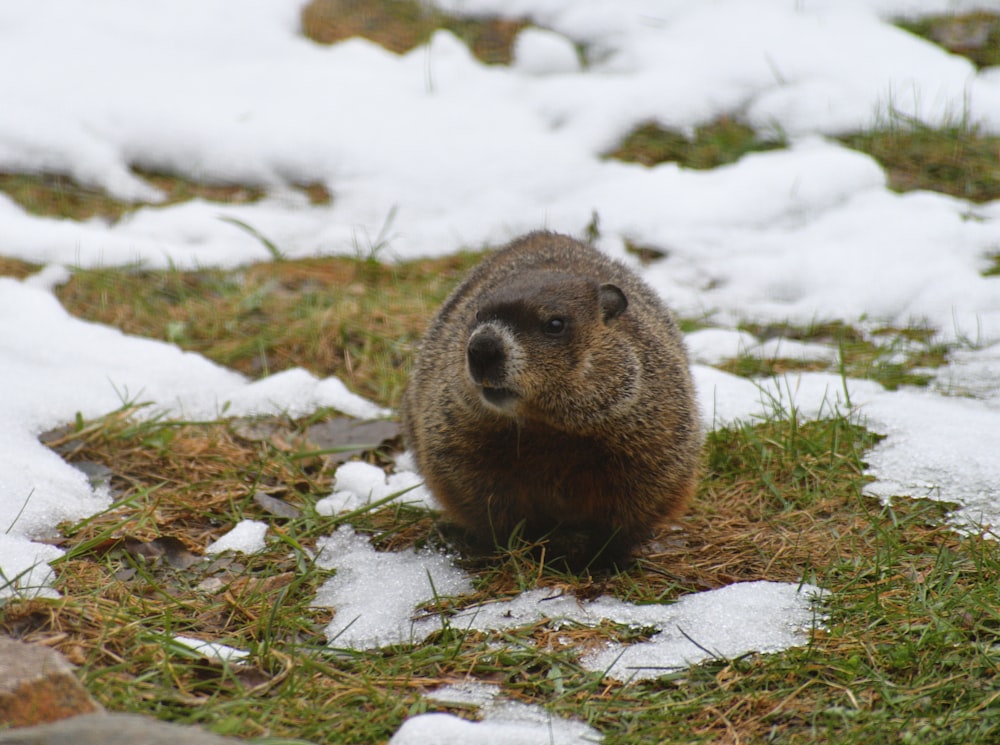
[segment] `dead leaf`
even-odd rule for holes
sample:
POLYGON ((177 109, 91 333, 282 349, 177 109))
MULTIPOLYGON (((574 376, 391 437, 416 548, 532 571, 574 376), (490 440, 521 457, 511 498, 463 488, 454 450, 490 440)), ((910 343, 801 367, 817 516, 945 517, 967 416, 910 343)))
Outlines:
POLYGON ((141 557, 149 561, 161 559, 170 567, 178 569, 185 569, 200 561, 201 557, 190 552, 182 541, 172 536, 163 536, 152 541, 146 542, 130 537, 124 538, 122 544, 126 552, 135 557, 141 557))
POLYGON ((285 420, 273 418, 243 418, 232 420, 231 425, 233 432, 242 439, 253 442, 267 442, 280 451, 287 452, 295 449, 293 442, 302 438, 294 433, 285 420))
POLYGON ((252 667, 238 666, 235 672, 235 676, 246 689, 262 689, 266 686, 273 685, 273 677, 258 668, 252 667))
POLYGON ((339 417, 311 425, 306 431, 306 438, 316 451, 307 454, 314 455, 327 455, 334 464, 345 462, 353 456, 378 448, 388 441, 399 437, 400 431, 398 423, 390 420, 361 420, 345 417, 339 417))
POLYGON ((278 517, 293 519, 303 516, 301 510, 285 501, 271 496, 258 490, 254 495, 254 502, 267 512, 278 517))

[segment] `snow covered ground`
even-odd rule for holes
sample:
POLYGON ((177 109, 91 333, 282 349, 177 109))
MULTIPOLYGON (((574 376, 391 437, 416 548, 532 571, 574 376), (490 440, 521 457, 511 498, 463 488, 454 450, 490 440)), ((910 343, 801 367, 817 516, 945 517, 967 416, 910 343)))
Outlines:
MULTIPOLYGON (((482 66, 453 36, 439 32, 428 46, 399 57, 361 39, 320 47, 298 34, 299 0, 182 0, 156 4, 111 0, 9 0, 0 11, 0 172, 61 172, 122 198, 154 203, 113 224, 34 217, 0 194, 0 254, 53 265, 23 282, 0 277, 0 570, 19 587, 49 593, 47 563, 60 552, 42 542, 60 520, 79 519, 108 505, 109 495, 36 441, 45 429, 112 411, 126 401, 149 401, 179 417, 264 412, 303 413, 327 404, 362 417, 386 413, 340 385, 295 369, 255 383, 177 347, 73 319, 56 302, 51 288, 67 275, 60 265, 233 266, 271 258, 258 241, 221 217, 237 218, 272 239, 288 257, 367 252, 383 231, 389 239, 380 259, 436 255, 502 241, 539 226, 577 234, 598 214, 604 251, 623 258, 625 239, 668 252, 643 274, 680 314, 707 318, 719 327, 690 337, 705 419, 718 425, 769 410, 774 397, 812 416, 846 403, 843 380, 826 374, 802 374, 759 386, 707 366, 738 351, 778 352, 732 328, 737 320, 931 325, 945 341, 967 342, 928 390, 885 391, 872 382, 847 381, 851 401, 873 429, 888 435, 870 455, 874 494, 929 496, 963 504, 958 525, 1000 524, 1000 278, 980 275, 1000 246, 1000 202, 978 205, 935 193, 892 194, 876 162, 823 137, 884 121, 890 110, 936 124, 965 117, 988 132, 1000 133, 1000 69, 984 70, 890 25, 899 15, 1000 7, 1000 0, 448 0, 440 4, 457 11, 529 15, 551 32, 523 32, 511 68, 482 66), (783 132, 792 145, 710 171, 691 171, 667 164, 648 169, 599 157, 634 126, 650 119, 687 130, 722 114, 739 115, 760 129, 783 132), (266 186, 270 195, 260 203, 228 206, 199 201, 156 207, 160 195, 131 171, 133 167, 266 186), (330 205, 313 206, 289 185, 321 181, 334 195, 330 205), (572 43, 586 44, 590 64, 581 67, 572 43)), ((704 597, 701 628, 745 631, 728 653, 782 646, 742 622, 758 611, 793 644, 809 613, 805 597, 776 588, 768 608, 753 610, 737 590, 704 597)), ((322 560, 369 577, 363 546, 335 534, 322 560)), ((356 624, 348 632, 360 644, 415 634, 404 612, 381 631, 356 624)), ((336 504, 388 488, 355 473, 336 504)), ((497 742, 517 742, 527 718, 490 729, 497 742)), ((454 728, 454 742, 468 742, 467 724, 438 719, 409 727, 454 728)), ((791 347, 781 355, 829 357, 831 350, 791 347)), ((681 665, 696 658, 683 649, 655 665, 681 665)), ((664 635, 677 624, 673 606, 660 617, 664 635)), ((620 611, 580 606, 576 614, 620 611)), ((567 742, 593 736, 571 728, 567 742)), ((400 729, 397 742, 422 741, 400 729)))

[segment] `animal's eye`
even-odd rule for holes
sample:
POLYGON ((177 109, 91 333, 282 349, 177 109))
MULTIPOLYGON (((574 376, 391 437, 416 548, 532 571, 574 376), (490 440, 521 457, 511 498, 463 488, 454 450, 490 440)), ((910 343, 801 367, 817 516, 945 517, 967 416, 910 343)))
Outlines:
POLYGON ((562 334, 566 328, 566 323, 564 319, 559 317, 554 317, 544 322, 543 327, 544 333, 551 336, 557 336, 562 334))

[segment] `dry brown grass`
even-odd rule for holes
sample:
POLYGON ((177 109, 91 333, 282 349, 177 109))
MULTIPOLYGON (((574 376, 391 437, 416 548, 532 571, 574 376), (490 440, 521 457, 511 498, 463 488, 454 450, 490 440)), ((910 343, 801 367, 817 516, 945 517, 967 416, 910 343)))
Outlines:
POLYGON ((22 279, 38 271, 39 267, 24 261, 17 259, 8 257, 0 256, 0 276, 12 277, 16 279, 22 279))
MULTIPOLYGON (((862 539, 874 503, 860 509, 861 451, 872 440, 859 427, 805 424, 795 433, 785 423, 761 425, 744 433, 713 433, 709 443, 709 470, 689 511, 675 526, 666 528, 648 547, 639 566, 621 575, 575 576, 551 570, 527 548, 491 560, 469 559, 465 565, 479 575, 479 593, 463 603, 514 595, 530 586, 549 586, 589 597, 608 591, 632 597, 661 599, 747 580, 798 581, 818 567, 826 567, 871 550, 862 539), (805 452, 794 440, 810 443, 805 452)), ((117 539, 128 537, 147 542, 165 535, 175 537, 197 554, 241 517, 272 519, 252 498, 261 491, 310 513, 311 503, 330 492, 336 461, 331 456, 307 455, 319 448, 308 441, 308 421, 269 420, 250 437, 240 422, 180 423, 136 421, 127 410, 80 429, 73 427, 50 435, 47 442, 71 461, 101 462, 111 470, 120 506, 87 522, 66 540, 68 546, 95 544, 92 550, 120 549, 117 539)), ((446 542, 432 516, 418 510, 386 507, 359 518, 358 528, 374 533, 379 550, 396 550, 427 543, 440 545, 446 542)), ((311 538, 332 530, 333 521, 312 516, 311 538)), ((369 453, 368 458, 390 469, 388 454, 369 453)), ((273 529, 283 531, 280 519, 273 529)))
POLYGON ((391 51, 402 54, 425 42, 433 25, 432 11, 427 7, 415 2, 397 2, 381 0, 313 0, 303 7, 301 17, 303 33, 309 38, 324 44, 332 44, 349 38, 360 37, 376 42, 391 51))
POLYGON ((737 161, 747 153, 777 149, 785 146, 780 137, 765 137, 733 118, 725 116, 697 127, 692 135, 664 128, 655 122, 647 122, 637 126, 612 150, 606 153, 604 157, 638 163, 648 167, 667 162, 675 162, 684 167, 698 169, 709 169, 737 161))
POLYGON ((359 37, 372 41, 397 54, 403 54, 427 42, 435 30, 444 29, 453 32, 465 41, 474 55, 486 64, 508 64, 511 59, 511 47, 518 32, 528 25, 526 21, 496 17, 460 18, 450 16, 428 5, 412 0, 313 0, 302 8, 301 19, 304 35, 320 43, 331 44, 350 38, 359 37))
POLYGON ((1000 198, 1000 138, 980 131, 975 127, 962 122, 933 129, 919 122, 904 120, 894 121, 887 126, 864 133, 849 135, 839 138, 848 146, 871 155, 887 172, 890 188, 900 192, 922 189, 933 190, 976 202, 986 202, 1000 198))
POLYGON ((82 428, 71 426, 45 435, 46 443, 71 462, 95 462, 107 466, 113 475, 111 485, 121 506, 90 519, 67 540, 73 545, 110 538, 109 532, 146 541, 165 535, 176 536, 197 554, 242 516, 267 517, 267 513, 253 502, 253 495, 260 491, 301 508, 316 495, 328 492, 336 462, 334 456, 300 456, 319 449, 306 438, 304 423, 274 419, 268 437, 248 433, 239 420, 199 423, 172 423, 137 419, 133 410, 127 408, 82 428))
MULTIPOLYGON (((21 173, 0 173, 0 189, 30 214, 82 220, 100 217, 111 223, 117 222, 126 214, 148 204, 143 202, 129 202, 113 197, 99 188, 82 184, 67 175, 58 173, 25 174, 21 173)), ((244 204, 259 201, 267 193, 263 187, 225 182, 201 181, 174 174, 151 172, 136 168, 134 174, 161 191, 165 197, 157 206, 165 206, 195 199, 231 204, 244 204)), ((312 204, 326 204, 333 200, 329 190, 320 182, 292 185, 304 193, 312 204)))

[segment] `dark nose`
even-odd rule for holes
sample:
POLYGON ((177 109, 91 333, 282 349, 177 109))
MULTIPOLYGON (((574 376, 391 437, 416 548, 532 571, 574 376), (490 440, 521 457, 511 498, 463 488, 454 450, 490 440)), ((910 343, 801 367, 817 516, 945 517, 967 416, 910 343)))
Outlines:
POLYGON ((468 364, 471 377, 478 384, 486 383, 496 385, 502 381, 505 356, 503 345, 500 339, 492 333, 486 332, 477 334, 470 339, 467 349, 468 364))

